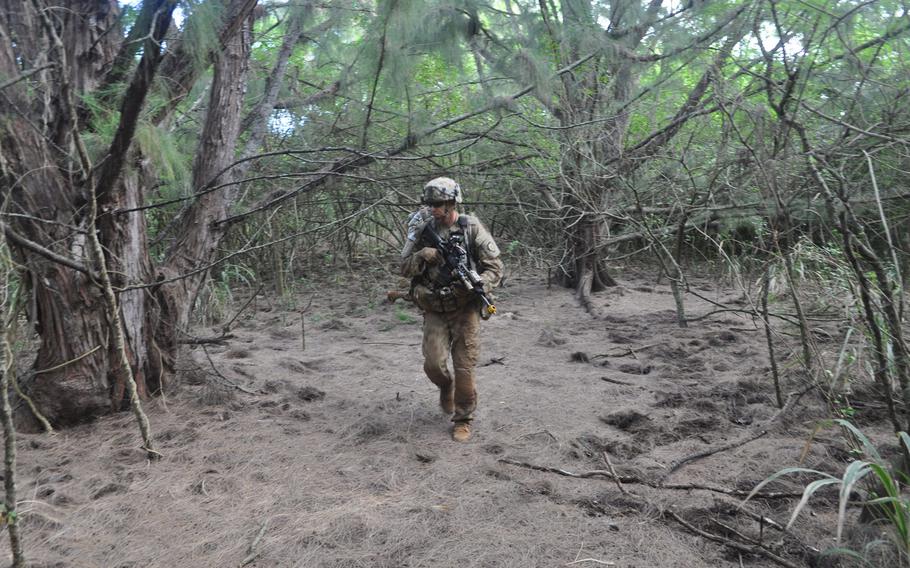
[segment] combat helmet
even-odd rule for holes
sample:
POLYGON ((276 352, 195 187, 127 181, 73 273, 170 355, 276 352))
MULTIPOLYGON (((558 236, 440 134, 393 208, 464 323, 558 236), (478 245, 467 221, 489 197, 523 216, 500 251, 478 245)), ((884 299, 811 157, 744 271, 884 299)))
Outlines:
POLYGON ((452 201, 461 204, 463 199, 460 185, 452 179, 447 177, 438 177, 429 181, 424 187, 422 200, 424 204, 452 201))

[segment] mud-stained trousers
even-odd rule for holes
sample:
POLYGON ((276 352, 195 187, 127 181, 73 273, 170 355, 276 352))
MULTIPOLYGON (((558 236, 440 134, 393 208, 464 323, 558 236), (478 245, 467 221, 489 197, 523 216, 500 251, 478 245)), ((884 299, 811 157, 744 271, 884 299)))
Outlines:
POLYGON ((475 369, 480 350, 479 339, 480 315, 478 307, 472 303, 454 312, 424 312, 423 347, 425 375, 444 393, 449 392, 454 388, 454 409, 453 422, 471 422, 476 405, 475 369), (451 353, 454 370, 454 380, 447 363, 451 353))

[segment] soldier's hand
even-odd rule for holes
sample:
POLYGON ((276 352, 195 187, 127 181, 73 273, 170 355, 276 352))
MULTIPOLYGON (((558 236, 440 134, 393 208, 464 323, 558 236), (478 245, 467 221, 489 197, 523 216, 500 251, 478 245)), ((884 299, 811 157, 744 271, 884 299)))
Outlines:
POLYGON ((431 264, 435 264, 439 262, 441 257, 439 252, 436 248, 430 247, 424 247, 416 253, 417 256, 423 259, 426 263, 431 264))

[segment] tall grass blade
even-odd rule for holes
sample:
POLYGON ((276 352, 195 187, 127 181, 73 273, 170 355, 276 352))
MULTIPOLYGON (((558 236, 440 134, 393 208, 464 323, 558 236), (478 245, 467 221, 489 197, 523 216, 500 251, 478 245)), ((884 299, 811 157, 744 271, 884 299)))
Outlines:
POLYGON ((835 419, 834 422, 846 429, 863 445, 863 452, 875 462, 882 463, 883 461, 875 446, 871 442, 857 427, 847 420, 841 419, 835 419))
POLYGON ((869 462, 863 461, 855 461, 849 464, 841 480, 840 497, 839 502, 837 526, 836 540, 837 544, 840 544, 846 513, 846 508, 850 494, 855 484, 868 474, 871 470, 869 462))

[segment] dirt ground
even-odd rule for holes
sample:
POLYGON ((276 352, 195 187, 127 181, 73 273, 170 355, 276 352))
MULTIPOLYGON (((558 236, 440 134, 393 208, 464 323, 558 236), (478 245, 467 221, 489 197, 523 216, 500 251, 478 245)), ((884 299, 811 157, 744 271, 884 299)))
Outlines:
MULTIPOLYGON (((421 316, 414 306, 381 302, 389 279, 323 287, 305 313, 305 351, 301 341, 301 313, 283 301, 260 296, 237 320, 229 345, 194 350, 171 394, 146 406, 163 461, 147 462, 132 415, 127 412, 52 435, 22 434, 19 439, 19 488, 26 555, 36 567, 494 567, 605 566, 631 567, 774 566, 773 560, 710 541, 675 521, 669 511, 698 529, 721 535, 741 534, 759 540, 796 566, 812 564, 813 551, 834 545, 834 494, 814 499, 789 536, 734 509, 759 481, 779 469, 799 464, 834 473, 841 471, 846 457, 836 432, 827 431, 807 447, 808 436, 825 412, 816 395, 808 394, 777 415, 763 334, 750 318, 727 312, 678 328, 668 286, 655 284, 654 273, 624 273, 621 286, 596 296, 601 320, 581 310, 568 289, 548 288, 543 275, 511 276, 497 294, 499 314, 482 326, 483 351, 478 372, 479 407, 472 440, 462 445, 450 440, 450 423, 438 412, 436 390, 421 372, 421 316), (626 482, 620 487, 605 475, 604 451, 626 482), (703 458, 685 459, 727 446, 733 446, 703 458)), ((785 523, 796 500, 767 497, 749 501, 744 510, 785 523)), ((707 277, 695 290, 709 299, 735 305, 740 294, 707 277)), ((713 305, 689 296, 689 316, 707 313, 713 305)), ((769 485, 768 491, 800 491, 802 479, 769 485)), ((785 392, 802 388, 791 376, 785 392)), ((0 549, 8 557, 6 531, 0 549)))

